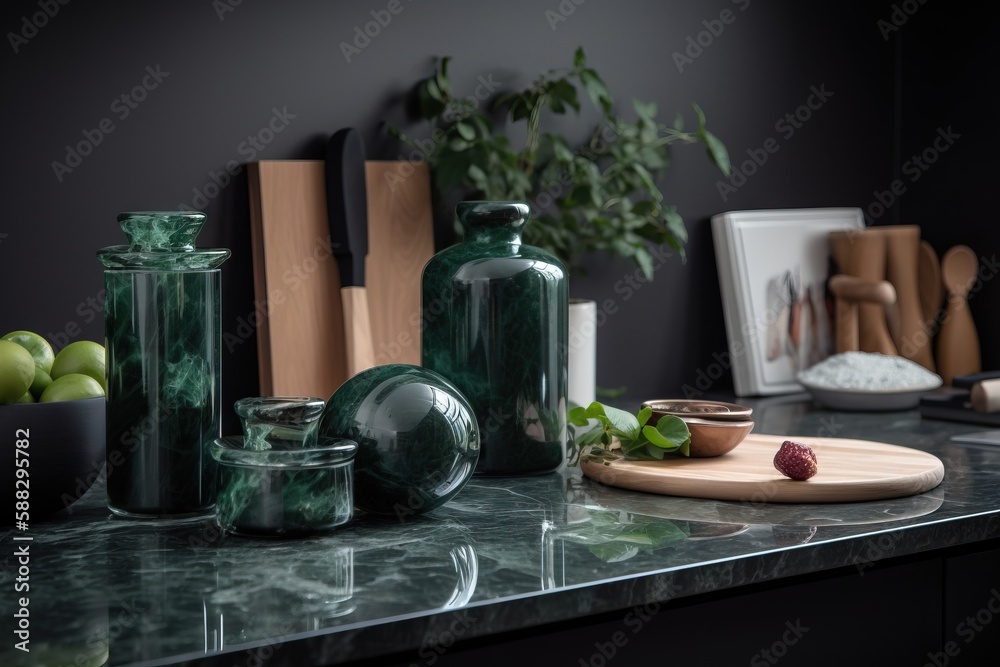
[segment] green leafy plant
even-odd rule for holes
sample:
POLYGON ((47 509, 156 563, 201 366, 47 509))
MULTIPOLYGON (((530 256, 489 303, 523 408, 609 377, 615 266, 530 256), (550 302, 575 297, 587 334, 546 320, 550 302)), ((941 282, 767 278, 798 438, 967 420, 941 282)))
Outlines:
POLYGON ((449 57, 441 58, 434 74, 418 83, 417 96, 421 117, 431 124, 431 140, 415 141, 390 124, 389 132, 421 151, 430 166, 438 195, 445 197, 458 190, 465 196, 493 200, 522 200, 530 202, 535 221, 525 228, 524 243, 541 246, 561 259, 571 271, 582 271, 581 258, 589 252, 604 251, 633 260, 649 280, 653 278, 654 262, 648 244, 666 244, 682 255, 688 232, 675 207, 666 203, 657 183, 669 164, 669 146, 702 142, 711 159, 726 176, 730 170, 730 160, 724 144, 706 129, 704 112, 695 104, 697 130, 685 131, 680 113, 670 127, 657 121, 657 105, 633 100, 636 120, 629 122, 614 113, 614 99, 600 75, 587 64, 583 49, 577 49, 571 68, 544 72, 528 89, 507 93, 496 98, 492 107, 503 111, 511 126, 524 124, 524 145, 515 149, 505 134, 495 128, 475 97, 454 95, 447 71, 449 57), (584 144, 575 150, 563 136, 541 129, 545 110, 560 116, 571 110, 580 113, 580 87, 603 119, 584 144))
POLYGON ((653 410, 646 406, 635 415, 594 401, 587 407, 575 407, 568 412, 568 422, 573 426, 573 450, 570 456, 570 464, 575 466, 581 459, 607 462, 618 457, 611 449, 617 439, 620 455, 629 460, 662 460, 667 453, 675 452, 686 456, 690 456, 690 432, 685 422, 677 416, 663 415, 654 426, 647 424, 653 410), (589 429, 578 433, 579 428, 589 429))

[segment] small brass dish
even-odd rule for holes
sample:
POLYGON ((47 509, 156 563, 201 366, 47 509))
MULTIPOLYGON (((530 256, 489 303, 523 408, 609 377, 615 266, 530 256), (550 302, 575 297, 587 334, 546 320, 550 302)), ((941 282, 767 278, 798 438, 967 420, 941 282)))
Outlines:
POLYGON ((688 426, 691 435, 690 454, 691 458, 702 458, 720 456, 731 451, 740 444, 751 431, 754 425, 754 421, 729 421, 713 420, 691 417, 680 417, 688 426))
POLYGON ((713 401, 682 399, 659 399, 643 402, 642 406, 651 408, 653 412, 648 423, 654 426, 662 416, 671 415, 679 417, 687 424, 691 434, 690 453, 691 458, 702 458, 719 456, 727 453, 739 445, 752 430, 754 423, 751 419, 752 409, 747 407, 731 403, 713 401))

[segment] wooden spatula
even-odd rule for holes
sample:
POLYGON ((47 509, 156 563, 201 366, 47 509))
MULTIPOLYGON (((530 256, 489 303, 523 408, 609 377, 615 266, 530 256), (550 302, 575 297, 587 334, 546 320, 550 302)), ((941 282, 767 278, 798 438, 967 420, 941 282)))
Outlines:
POLYGON ((981 356, 979 338, 967 302, 968 293, 975 282, 978 271, 978 258, 969 247, 960 245, 950 248, 941 259, 941 271, 943 284, 949 295, 937 342, 938 371, 946 385, 950 385, 953 376, 981 372, 981 356))

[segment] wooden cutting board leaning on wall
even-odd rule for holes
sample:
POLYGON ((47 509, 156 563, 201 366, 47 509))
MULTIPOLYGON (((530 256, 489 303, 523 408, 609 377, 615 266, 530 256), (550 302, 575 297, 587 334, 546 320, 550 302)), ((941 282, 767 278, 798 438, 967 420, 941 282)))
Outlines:
MULTIPOLYGON (((330 248, 323 161, 263 161, 249 164, 250 207, 257 327, 260 394, 264 396, 314 396, 326 399, 347 379, 343 320, 338 269, 330 248)), ((423 163, 367 161, 366 166, 369 242, 366 276, 375 364, 420 363, 420 281, 422 268, 434 253, 429 169, 423 163)))

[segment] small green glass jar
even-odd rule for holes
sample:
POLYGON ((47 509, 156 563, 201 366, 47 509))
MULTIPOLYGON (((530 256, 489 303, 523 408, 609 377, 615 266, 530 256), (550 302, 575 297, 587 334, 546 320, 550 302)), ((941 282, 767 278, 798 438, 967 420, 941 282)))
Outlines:
POLYGON ((530 210, 524 202, 469 201, 458 204, 457 215, 465 231, 465 241, 437 253, 424 268, 422 279, 422 364, 453 382, 472 404, 479 425, 481 448, 476 474, 490 475, 542 474, 558 469, 565 459, 567 392, 568 285, 566 269, 560 261, 542 249, 521 243, 521 234, 530 210))
POLYGON ((215 503, 215 469, 207 448, 220 434, 221 390, 221 264, 231 255, 228 249, 195 248, 194 242, 207 217, 199 212, 140 212, 119 214, 118 220, 130 244, 103 248, 97 254, 105 269, 105 326, 107 365, 106 463, 108 507, 118 515, 142 518, 175 518, 210 513, 215 503))
POLYGON ((263 397, 239 400, 235 407, 243 422, 245 436, 218 438, 211 447, 211 454, 218 467, 217 517, 221 528, 232 534, 273 537, 292 537, 327 531, 348 522, 353 517, 353 463, 359 445, 352 440, 322 436, 317 433, 318 420, 324 407, 322 399, 301 397, 263 397))

